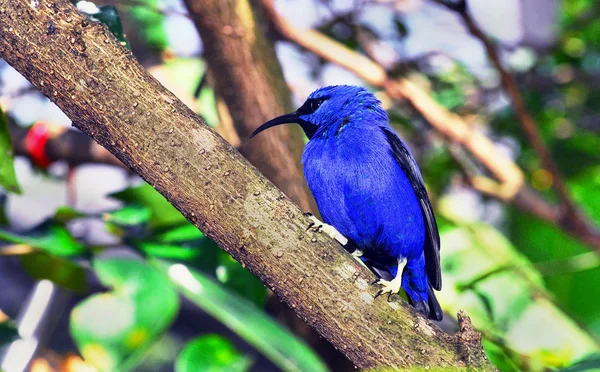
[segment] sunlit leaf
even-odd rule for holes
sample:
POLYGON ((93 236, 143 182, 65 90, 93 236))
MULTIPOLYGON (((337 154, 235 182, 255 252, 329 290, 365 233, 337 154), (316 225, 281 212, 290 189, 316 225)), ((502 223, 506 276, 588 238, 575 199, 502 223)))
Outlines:
POLYGON ((181 245, 158 242, 146 241, 132 241, 131 244, 136 248, 145 254, 154 257, 178 260, 191 260, 200 257, 201 251, 193 247, 188 247, 181 245))
POLYGON ((129 188, 110 195, 112 197, 127 203, 136 203, 144 206, 150 209, 152 214, 150 220, 150 228, 156 228, 167 227, 181 224, 187 221, 184 216, 167 201, 164 197, 148 184, 144 183, 136 187, 129 188))
POLYGON ((19 244, 25 244, 58 256, 74 256, 85 252, 85 246, 73 238, 65 226, 56 223, 52 221, 47 221, 25 234, 19 234, 11 233, 6 231, 0 230, 0 241, 19 244))
POLYGON ((136 3, 132 3, 132 5, 140 5, 128 7, 127 10, 130 14, 139 31, 139 35, 152 50, 163 51, 168 47, 168 39, 165 30, 164 23, 165 15, 155 9, 160 6, 161 2, 157 0, 140 0, 136 3))
POLYGON ((194 339, 186 344, 186 345, 177 357, 175 368, 175 372, 230 372, 245 371, 249 369, 250 363, 249 358, 242 356, 234 347, 229 340, 217 335, 206 335, 194 339))
POLYGON ((166 243, 172 243, 188 241, 192 241, 204 238, 204 234, 195 226, 189 223, 177 226, 161 233, 155 235, 154 239, 166 243))
POLYGON ((172 265, 162 261, 153 261, 155 265, 168 275, 177 286, 178 290, 192 302, 224 324, 268 358, 277 366, 283 370, 327 371, 327 368, 319 358, 310 348, 258 308, 252 303, 227 290, 206 276, 181 264, 172 265))
POLYGON ((16 176, 14 165, 14 156, 8 124, 8 123, 1 109, 0 110, 0 186, 10 192, 20 194, 21 192, 16 176))
POLYGON ((140 225, 149 222, 151 218, 152 213, 150 208, 143 206, 135 204, 131 204, 112 212, 104 214, 103 218, 105 221, 113 223, 120 226, 129 226, 140 225))
POLYGON ((93 267, 102 284, 114 288, 111 292, 94 295, 79 303, 71 314, 70 331, 79 349, 86 361, 103 371, 125 371, 135 367, 144 353, 171 323, 176 315, 179 304, 177 294, 166 276, 143 261, 123 259, 104 259, 94 261, 93 267))
POLYGON ((25 271, 34 278, 39 280, 46 279, 51 281, 61 287, 75 292, 82 293, 86 292, 88 288, 85 269, 80 266, 68 260, 53 256, 43 252, 34 252, 32 253, 20 256, 21 263, 25 271))

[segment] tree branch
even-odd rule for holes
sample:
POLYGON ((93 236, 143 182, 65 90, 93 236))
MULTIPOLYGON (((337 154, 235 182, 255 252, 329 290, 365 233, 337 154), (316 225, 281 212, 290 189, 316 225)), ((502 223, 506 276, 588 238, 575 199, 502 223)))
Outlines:
POLYGON ((600 254, 600 234, 586 221, 574 224, 564 218, 558 209, 525 185, 523 172, 513 161, 496 151, 494 144, 482 133, 474 129, 459 116, 449 111, 435 101, 428 93, 408 79, 391 79, 384 68, 369 58, 354 51, 314 30, 298 30, 277 14, 271 0, 262 0, 272 22, 283 37, 331 62, 336 63, 354 73, 366 82, 377 87, 383 88, 392 100, 405 101, 447 139, 464 147, 483 165, 492 173, 499 182, 484 176, 472 176, 469 180, 474 188, 487 195, 512 203, 523 210, 559 227, 574 237, 589 244, 600 254))
POLYGON ((306 231, 309 221, 296 206, 268 181, 233 148, 200 120, 194 113, 146 72, 129 52, 124 49, 103 25, 92 21, 78 12, 68 0, 0 0, 0 55, 62 109, 82 131, 92 137, 153 186, 209 237, 257 276, 304 319, 361 368, 390 365, 396 368, 415 366, 446 366, 479 368, 483 370, 493 370, 480 348, 467 348, 472 355, 464 355, 463 341, 449 336, 418 315, 407 304, 374 299, 375 289, 367 284, 375 277, 333 241, 321 234, 306 231))

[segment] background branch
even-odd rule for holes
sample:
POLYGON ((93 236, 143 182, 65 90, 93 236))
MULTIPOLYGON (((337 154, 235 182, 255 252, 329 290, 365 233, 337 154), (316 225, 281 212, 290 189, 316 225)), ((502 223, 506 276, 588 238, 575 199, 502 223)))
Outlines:
MULTIPOLYGON (((47 122, 39 122, 34 125, 43 125, 47 130, 47 139, 43 151, 51 162, 63 161, 72 166, 76 166, 84 164, 106 164, 126 168, 124 164, 108 151, 94 141, 84 133, 47 122)), ((26 144, 26 139, 31 127, 22 127, 15 125, 11 125, 10 129, 12 145, 16 155, 24 156, 32 159, 26 144)))
POLYGON ((259 278, 311 325, 343 352, 360 368, 388 365, 396 367, 423 366, 494 369, 487 361, 479 343, 475 344, 451 337, 417 314, 406 304, 373 299, 375 289, 367 284, 375 277, 350 257, 342 248, 322 235, 305 231, 309 222, 297 207, 269 182, 233 148, 200 120, 194 113, 146 72, 129 52, 125 50, 103 25, 91 21, 76 10, 68 0, 30 2, 26 0, 0 0, 0 55, 63 110, 83 132, 91 136, 152 185, 194 224, 259 278))
POLYGON ((523 131, 540 158, 544 168, 552 174, 552 183, 560 202, 555 221, 559 226, 572 231, 579 231, 581 235, 586 236, 585 240, 600 251, 600 232, 587 219, 577 207, 569 194, 567 186, 554 160, 550 151, 543 141, 538 124, 528 110, 519 91, 518 85, 515 79, 504 67, 495 45, 478 26, 469 11, 466 1, 460 1, 461 7, 454 3, 441 0, 433 0, 437 3, 441 4, 460 15, 468 31, 476 38, 481 41, 489 59, 500 75, 503 86, 511 100, 516 114, 520 121, 523 131))
POLYGON ((256 138, 251 141, 246 140, 256 127, 272 118, 293 110, 290 99, 290 95, 275 54, 273 44, 267 40, 248 1, 186 0, 185 2, 191 17, 203 40, 204 52, 210 73, 216 76, 228 76, 226 80, 215 79, 214 86, 217 96, 222 97, 227 107, 235 129, 240 139, 240 152, 269 179, 304 210, 309 211, 317 210, 305 183, 300 166, 300 158, 303 147, 303 135, 300 128, 295 126, 282 126, 271 133, 256 138))

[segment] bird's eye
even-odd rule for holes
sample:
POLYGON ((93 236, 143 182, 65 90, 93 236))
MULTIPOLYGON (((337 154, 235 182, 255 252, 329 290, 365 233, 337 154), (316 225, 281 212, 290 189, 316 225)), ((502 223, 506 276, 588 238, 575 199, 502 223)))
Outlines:
POLYGON ((315 99, 310 102, 310 108, 311 112, 313 112, 317 110, 324 101, 325 100, 319 99, 315 99))

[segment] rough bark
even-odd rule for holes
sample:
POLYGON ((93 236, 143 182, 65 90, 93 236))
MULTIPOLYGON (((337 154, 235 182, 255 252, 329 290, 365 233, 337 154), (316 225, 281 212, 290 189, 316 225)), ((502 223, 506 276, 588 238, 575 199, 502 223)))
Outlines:
MULTIPOLYGON (((209 84, 214 87, 218 102, 220 121, 217 131, 232 143, 236 143, 240 152, 272 182, 304 210, 318 213, 317 208, 302 175, 300 157, 304 145, 302 130, 296 126, 280 126, 249 141, 248 136, 262 123, 281 114, 293 111, 290 98, 290 92, 285 81, 281 67, 275 55, 274 44, 267 36, 266 24, 258 11, 259 7, 246 1, 218 0, 185 0, 188 10, 204 43, 204 55, 209 67, 210 75, 209 84)), ((275 296, 270 296, 267 309, 315 349, 331 368, 338 371, 352 369, 350 362, 336 350, 275 296)))
POLYGON ((77 127, 100 143, 158 190, 194 224, 257 276, 312 326, 362 368, 390 365, 395 367, 424 366, 450 366, 493 370, 480 348, 466 347, 461 339, 449 336, 418 315, 407 304, 372 298, 376 290, 368 284, 375 277, 355 261, 334 242, 322 234, 307 232, 308 219, 302 216, 301 210, 276 188, 225 141, 207 126, 187 107, 146 72, 129 52, 123 49, 103 25, 91 21, 77 11, 68 0, 0 0, 0 55, 62 109, 77 127))
POLYGON ((184 0, 203 41, 204 55, 212 74, 216 77, 214 84, 217 95, 223 98, 227 106, 235 128, 241 140, 239 151, 269 179, 304 210, 316 211, 316 207, 310 196, 299 166, 303 144, 301 129, 294 126, 281 126, 250 141, 248 137, 259 125, 275 117, 294 110, 291 104, 289 91, 282 77, 282 71, 275 54, 273 44, 268 41, 248 0, 184 0))

